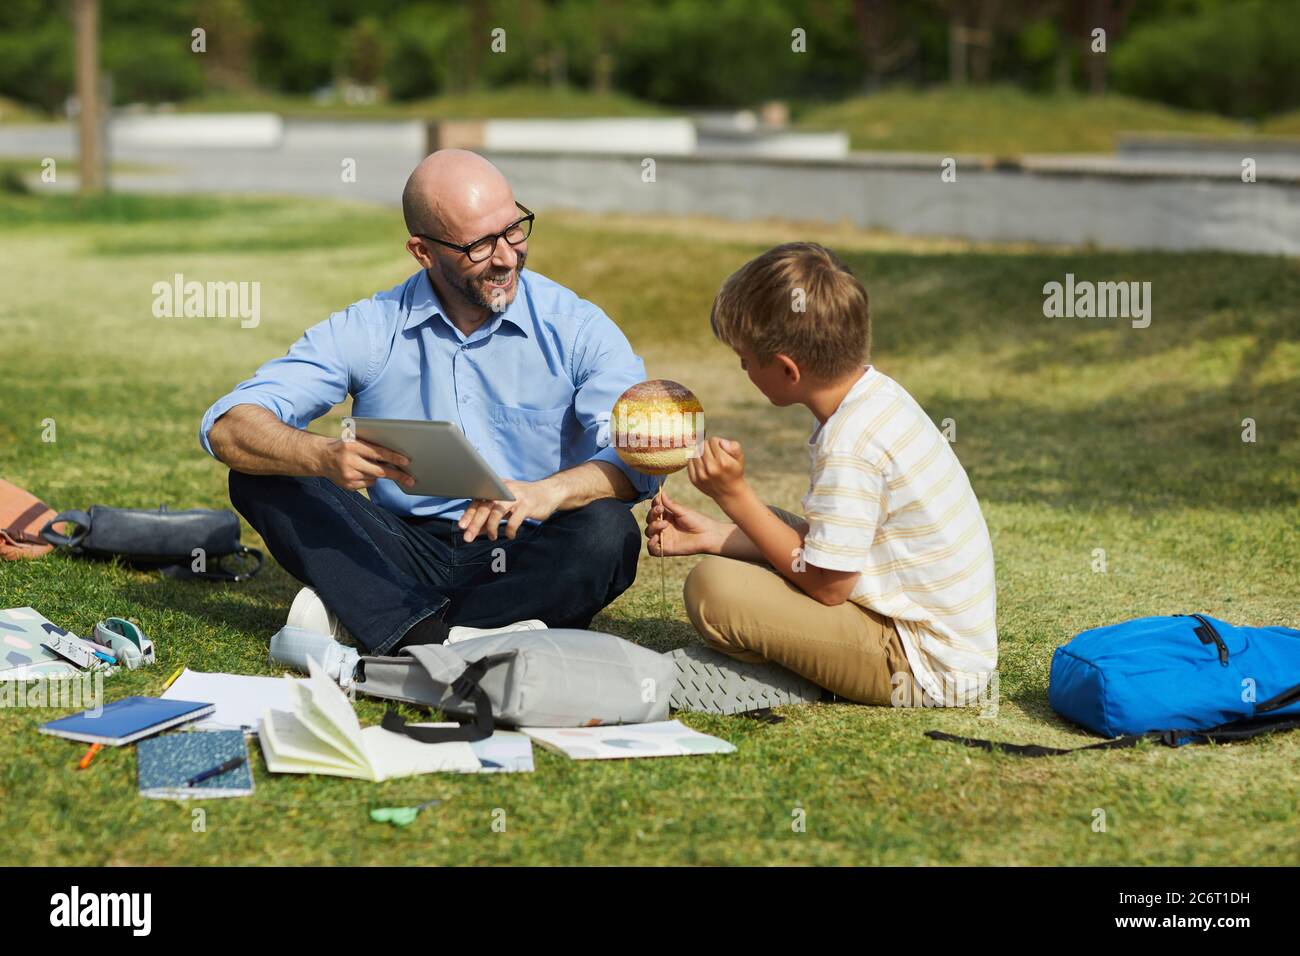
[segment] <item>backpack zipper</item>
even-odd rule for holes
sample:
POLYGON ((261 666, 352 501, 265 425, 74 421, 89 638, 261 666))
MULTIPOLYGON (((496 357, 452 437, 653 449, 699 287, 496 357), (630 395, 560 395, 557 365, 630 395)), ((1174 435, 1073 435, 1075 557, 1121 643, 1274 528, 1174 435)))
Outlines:
POLYGON ((1203 643, 1213 642, 1217 646, 1219 662, 1224 667, 1228 666, 1229 660, 1229 652, 1226 644, 1212 623, 1206 618, 1198 613, 1190 615, 1199 622, 1199 626, 1195 627, 1194 631, 1203 643))

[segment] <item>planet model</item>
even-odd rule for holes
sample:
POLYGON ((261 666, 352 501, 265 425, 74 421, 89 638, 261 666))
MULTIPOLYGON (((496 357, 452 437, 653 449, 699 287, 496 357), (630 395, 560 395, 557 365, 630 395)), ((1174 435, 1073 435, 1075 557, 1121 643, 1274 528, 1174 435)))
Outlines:
POLYGON ((665 476, 684 468, 691 457, 698 456, 697 446, 705 439, 705 425, 703 408, 697 397, 685 386, 671 380, 650 380, 628 388, 614 405, 611 420, 611 439, 621 460, 636 471, 653 476, 665 476))

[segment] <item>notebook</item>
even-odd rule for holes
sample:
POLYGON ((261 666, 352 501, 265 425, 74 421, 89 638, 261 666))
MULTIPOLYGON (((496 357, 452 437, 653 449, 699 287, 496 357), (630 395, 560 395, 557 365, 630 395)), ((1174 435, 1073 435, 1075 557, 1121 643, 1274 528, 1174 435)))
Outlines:
POLYGON ((141 796, 154 799, 202 799, 246 796, 254 793, 254 784, 246 742, 242 730, 192 731, 156 736, 141 741, 137 747, 137 759, 139 792, 141 796), (239 756, 244 759, 243 765, 186 787, 187 780, 239 756))
POLYGON ((468 742, 425 744, 375 725, 362 730, 350 701, 316 661, 308 657, 309 678, 305 681, 283 678, 290 684, 294 705, 290 711, 266 710, 262 717, 258 735, 267 766, 272 772, 334 775, 376 781, 431 772, 477 772, 482 765, 468 742))
POLYGON ((621 759, 637 757, 653 757, 735 752, 735 746, 725 740, 695 731, 676 720, 649 723, 575 728, 521 728, 523 732, 545 748, 575 759, 621 759))
POLYGON ((189 721, 199 719, 213 713, 214 707, 209 703, 140 697, 128 697, 97 709, 90 710, 44 724, 38 729, 41 733, 68 739, 111 746, 121 746, 189 721))

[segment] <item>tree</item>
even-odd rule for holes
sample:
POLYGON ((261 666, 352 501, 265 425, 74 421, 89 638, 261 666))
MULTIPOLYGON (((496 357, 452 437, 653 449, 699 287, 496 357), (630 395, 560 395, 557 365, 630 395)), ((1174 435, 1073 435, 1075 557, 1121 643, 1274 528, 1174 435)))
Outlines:
POLYGON ((1136 4, 1136 0, 1087 0, 1083 2, 1070 2, 1064 2, 1061 21, 1066 36, 1071 37, 1082 48, 1088 81, 1088 88, 1091 95, 1102 95, 1107 91, 1107 70, 1111 46, 1121 33, 1136 4), (1094 32, 1097 28, 1105 31, 1105 51, 1101 52, 1094 49, 1094 32))
POLYGON ((80 171, 80 190, 83 195, 94 195, 103 191, 105 185, 103 135, 99 81, 100 59, 99 52, 99 25, 100 19, 99 0, 74 0, 73 9, 76 89, 79 102, 79 129, 78 144, 80 171))
POLYGON ((897 5, 891 0, 854 0, 854 16, 869 69, 867 84, 869 91, 881 88, 885 76, 913 57, 918 49, 918 43, 913 35, 898 36, 899 20, 897 5))

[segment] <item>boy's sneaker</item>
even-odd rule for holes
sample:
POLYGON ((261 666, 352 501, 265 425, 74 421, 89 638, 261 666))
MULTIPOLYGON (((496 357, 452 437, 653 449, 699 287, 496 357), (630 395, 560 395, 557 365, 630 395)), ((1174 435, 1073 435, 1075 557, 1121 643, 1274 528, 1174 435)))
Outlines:
POLYGON ((668 652, 675 666, 674 684, 669 696, 669 705, 672 710, 728 714, 737 714, 772 707, 816 702, 830 696, 823 688, 785 668, 771 663, 745 663, 707 647, 693 645, 668 652))
POLYGON ((517 631, 545 630, 549 628, 543 621, 536 619, 530 619, 494 628, 478 628, 467 626, 451 626, 445 643, 448 645, 474 638, 517 631))
POLYGON ((335 614, 326 607, 316 591, 311 588, 302 588, 295 597, 288 614, 286 625, 327 635, 342 644, 355 646, 357 642, 341 624, 335 614))

